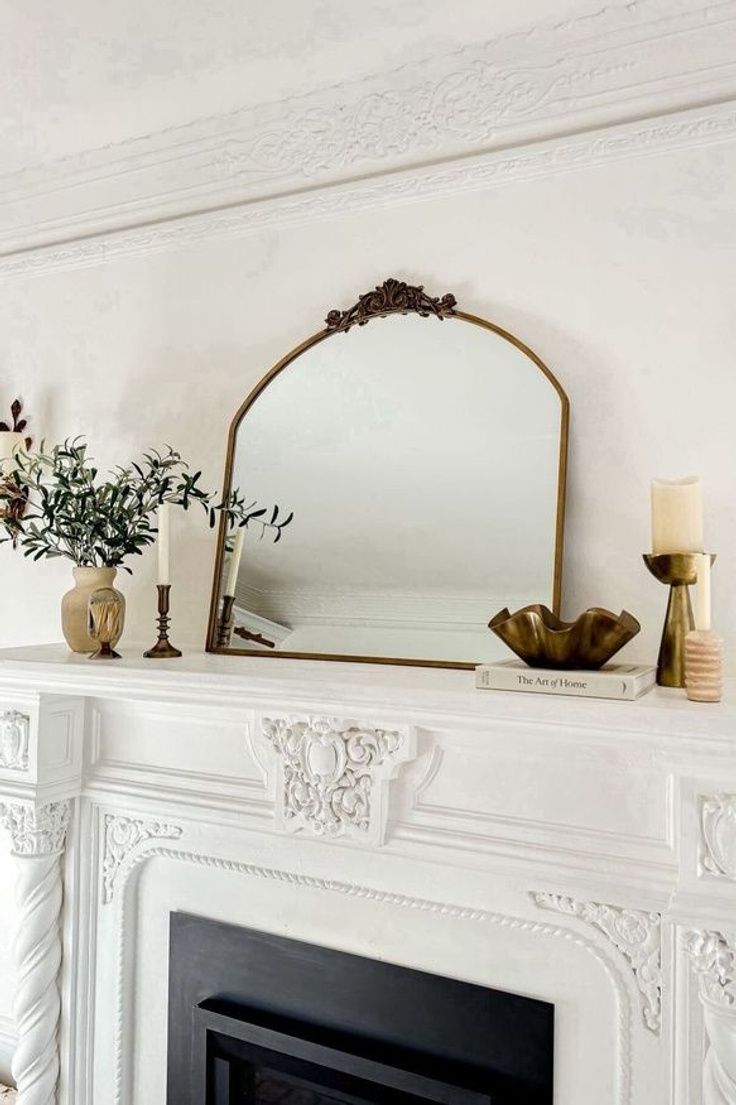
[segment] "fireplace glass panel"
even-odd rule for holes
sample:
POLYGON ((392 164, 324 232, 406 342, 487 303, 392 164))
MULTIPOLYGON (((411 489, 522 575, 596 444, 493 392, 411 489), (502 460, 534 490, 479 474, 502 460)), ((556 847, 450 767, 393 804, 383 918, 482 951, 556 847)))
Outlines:
POLYGON ((204 1105, 432 1105, 494 1105, 494 1100, 488 1093, 470 1088, 467 1082, 470 1072, 448 1064, 446 1078, 422 1072, 408 1056, 404 1066, 392 1065, 390 1048, 384 1057, 380 1041, 374 1050, 381 1058, 371 1058, 356 1041, 353 1051, 325 1045, 306 1035, 288 1035, 248 1020, 253 1011, 234 1017, 232 1007, 212 1001, 202 1003, 195 1012, 194 1078, 200 1070, 206 1071, 204 1105), (253 1040, 267 1040, 273 1047, 264 1047, 253 1040), (452 1080, 455 1075, 467 1084, 452 1080))

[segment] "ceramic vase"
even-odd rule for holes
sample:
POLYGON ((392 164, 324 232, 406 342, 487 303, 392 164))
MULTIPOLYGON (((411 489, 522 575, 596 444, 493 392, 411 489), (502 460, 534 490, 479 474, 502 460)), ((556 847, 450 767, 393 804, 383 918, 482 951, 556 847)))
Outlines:
MULTIPOLYGON (((118 569, 106 567, 75 567, 73 571, 75 586, 63 596, 61 607, 62 631, 69 648, 74 652, 89 653, 96 651, 99 643, 90 636, 88 625, 88 610, 90 598, 94 592, 101 588, 108 588, 114 590, 113 585, 118 569)), ((124 622, 125 600, 121 593, 116 591, 121 601, 121 612, 117 637, 109 643, 114 647, 121 636, 124 622)))

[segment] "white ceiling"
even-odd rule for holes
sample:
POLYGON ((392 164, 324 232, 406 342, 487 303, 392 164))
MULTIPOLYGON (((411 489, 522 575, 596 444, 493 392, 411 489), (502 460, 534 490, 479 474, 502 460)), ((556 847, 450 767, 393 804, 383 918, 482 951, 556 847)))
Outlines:
MULTIPOLYGON (((470 0, 291 0, 134 0, 113 4, 90 0, 0 0, 0 174, 14 172, 69 154, 105 146, 206 117, 398 67, 542 23, 559 23, 571 15, 601 10, 589 0, 470 0)), ((622 0, 615 0, 609 7, 626 7, 622 0)))

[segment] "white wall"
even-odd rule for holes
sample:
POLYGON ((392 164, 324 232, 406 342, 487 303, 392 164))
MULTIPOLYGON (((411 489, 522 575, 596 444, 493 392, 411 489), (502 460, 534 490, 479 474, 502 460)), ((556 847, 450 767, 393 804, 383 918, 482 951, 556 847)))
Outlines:
MULTIPOLYGON (((705 484, 707 545, 720 555, 713 582, 716 626, 728 637, 730 670, 736 670, 736 589, 729 585, 736 551, 733 498, 736 318, 736 132, 731 114, 723 113, 710 123, 663 121, 655 142, 648 126, 613 139, 546 147, 524 172, 512 165, 461 178, 468 190, 455 196, 446 177, 396 196, 393 206, 376 190, 376 203, 314 202, 312 221, 286 222, 245 213, 214 232, 183 234, 179 245, 160 252, 156 234, 138 233, 132 255, 94 240, 79 248, 85 265, 98 251, 100 263, 77 269, 75 246, 36 267, 33 255, 10 258, 0 290, 0 405, 22 393, 36 438, 86 434, 101 464, 124 462, 144 447, 168 441, 181 449, 215 486, 221 479, 228 422, 249 387, 288 349, 320 326, 328 308, 349 306, 358 294, 390 274, 456 295, 462 308, 485 316, 520 335, 557 374, 571 398, 572 422, 564 608, 572 616, 591 603, 632 610, 644 628, 628 656, 653 660, 667 596, 640 562, 649 544, 649 478, 699 473, 705 484)), ((445 49, 449 52, 494 30, 509 31, 516 5, 482 5, 486 21, 448 20, 446 4, 400 32, 374 22, 364 50, 363 19, 344 27, 331 16, 327 40, 298 24, 281 54, 256 45, 290 28, 272 4, 269 25, 235 43, 223 68, 217 64, 233 13, 223 6, 199 53, 165 37, 150 40, 174 53, 141 51, 135 12, 117 51, 77 0, 75 26, 45 26, 44 49, 59 56, 38 74, 28 60, 36 29, 23 23, 24 50, 11 51, 3 72, 22 74, 10 87, 9 169, 202 116, 329 80, 445 49), (97 77, 78 77, 74 27, 87 25, 97 77), (247 68, 239 67, 247 43, 254 44, 247 68)), ((698 90, 726 80, 726 60, 709 75, 705 52, 683 48, 676 22, 660 49, 572 66, 570 49, 561 49, 545 93, 527 97, 525 117, 507 82, 497 97, 491 69, 487 80, 502 123, 522 117, 519 142, 534 137, 531 109, 549 122, 551 103, 583 133, 583 112, 645 114, 632 89, 644 65, 661 66, 642 87, 670 108, 706 102, 698 90)), ((0 646, 59 640, 59 598, 69 583, 69 566, 57 561, 32 565, 3 547, 0 551, 0 646)), ((203 644, 214 544, 203 517, 193 516, 176 526, 173 638, 194 648, 203 644)), ((729 41, 706 9, 650 0, 640 5, 614 4, 575 25, 577 39, 616 15, 611 57, 632 20, 683 10, 690 26, 709 24, 720 50, 729 41)), ((128 641, 151 642, 155 556, 148 553, 121 582, 129 601, 128 641)), ((4 950, 12 913, 8 867, 0 860, 0 1028, 13 990, 4 950)), ((455 128, 449 156, 461 152, 459 134, 472 154, 507 137, 481 114, 455 128)), ((452 120, 456 84, 445 84, 425 116, 407 115, 422 137, 432 130, 432 112, 452 120)), ((25 184, 0 209, 0 232, 22 221, 25 184)), ((35 193, 35 220, 55 203, 53 189, 35 193)), ((416 148, 415 161, 443 158, 439 145, 416 148)), ((524 49, 549 39, 530 34, 519 39, 524 49)), ((250 187, 235 165, 231 189, 250 187)), ((406 73, 397 69, 387 83, 407 87, 406 73)), ((85 192, 69 185, 69 212, 85 192)), ((139 178, 121 175, 123 197, 139 178)), ((389 141, 376 157, 397 153, 389 141)), ((379 109, 369 122, 380 133, 379 109)))
MULTIPOLYGON (((733 310, 736 198, 730 185, 736 171, 735 143, 700 150, 660 154, 466 195, 461 201, 441 199, 236 239, 189 246, 178 251, 4 283, 0 304, 3 400, 22 392, 38 438, 86 433, 101 464, 124 461, 148 445, 170 442, 183 450, 213 486, 220 482, 228 420, 253 382, 285 351, 319 326, 328 307, 346 305, 384 275, 397 274, 440 291, 453 290, 463 308, 498 321, 533 347, 559 376, 571 399, 572 429, 564 603, 570 615, 591 604, 629 608, 644 624, 630 655, 652 658, 666 594, 646 573, 640 556, 649 546, 648 487, 651 476, 701 473, 705 486, 707 542, 721 557, 714 574, 715 623, 729 636, 736 621, 736 595, 726 576, 736 550, 732 500, 735 453, 732 430, 736 380, 731 361, 736 334, 733 310)), ((59 639, 58 600, 69 581, 69 566, 59 561, 31 565, 3 547, 2 645, 59 639)), ((196 647, 203 643, 214 539, 198 514, 178 525, 174 569, 174 622, 177 639, 196 647)), ((154 556, 148 553, 121 582, 130 602, 128 639, 145 642, 152 631, 154 556)))
MULTIPOLYGON (((703 150, 668 154, 513 185, 464 197, 461 203, 445 199, 235 240, 189 247, 180 251, 5 283, 0 298, 3 402, 22 392, 37 436, 88 435, 100 463, 125 461, 142 447, 170 440, 216 485, 220 481, 228 422, 249 387, 281 354, 319 326, 328 307, 346 305, 384 275, 393 274, 455 292, 462 306, 509 327, 540 353, 562 381, 571 399, 572 428, 563 608, 571 615, 592 604, 631 610, 643 623, 642 635, 628 648, 630 658, 654 659, 666 595, 642 566, 641 554, 649 545, 648 486, 651 475, 701 474, 705 485, 707 545, 720 554, 713 582, 716 626, 728 637, 731 668, 736 657, 736 593, 728 575, 736 557, 733 496, 736 456, 732 414, 736 406, 734 283, 736 252, 736 143, 703 150)), ((1 549, 0 642, 5 646, 59 639, 59 598, 69 582, 69 567, 61 561, 33 564, 1 549)), ((173 583, 174 639, 198 648, 203 645, 214 544, 203 517, 195 515, 177 526, 173 583)), ((129 601, 128 640, 148 641, 153 631, 155 555, 148 553, 121 582, 129 601)), ((7 893, 0 896, 0 957, 11 910, 7 893)), ((0 883, 8 887, 8 871, 0 864, 0 883)), ((0 984, 0 1011, 10 997, 0 984)))

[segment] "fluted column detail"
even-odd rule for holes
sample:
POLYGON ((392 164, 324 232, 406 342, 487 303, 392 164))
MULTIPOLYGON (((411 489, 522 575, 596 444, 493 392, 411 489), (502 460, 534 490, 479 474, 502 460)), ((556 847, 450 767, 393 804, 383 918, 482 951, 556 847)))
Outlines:
POLYGON ((62 859, 70 810, 69 803, 65 801, 38 807, 15 804, 0 806, 0 819, 12 836, 12 851, 16 861, 16 899, 18 916, 14 952, 17 981, 14 1009, 18 1040, 12 1063, 12 1072, 18 1088, 17 1105, 56 1105, 59 1074, 58 1032, 60 1013, 59 973, 62 955, 60 924, 63 894, 62 881, 62 859))

